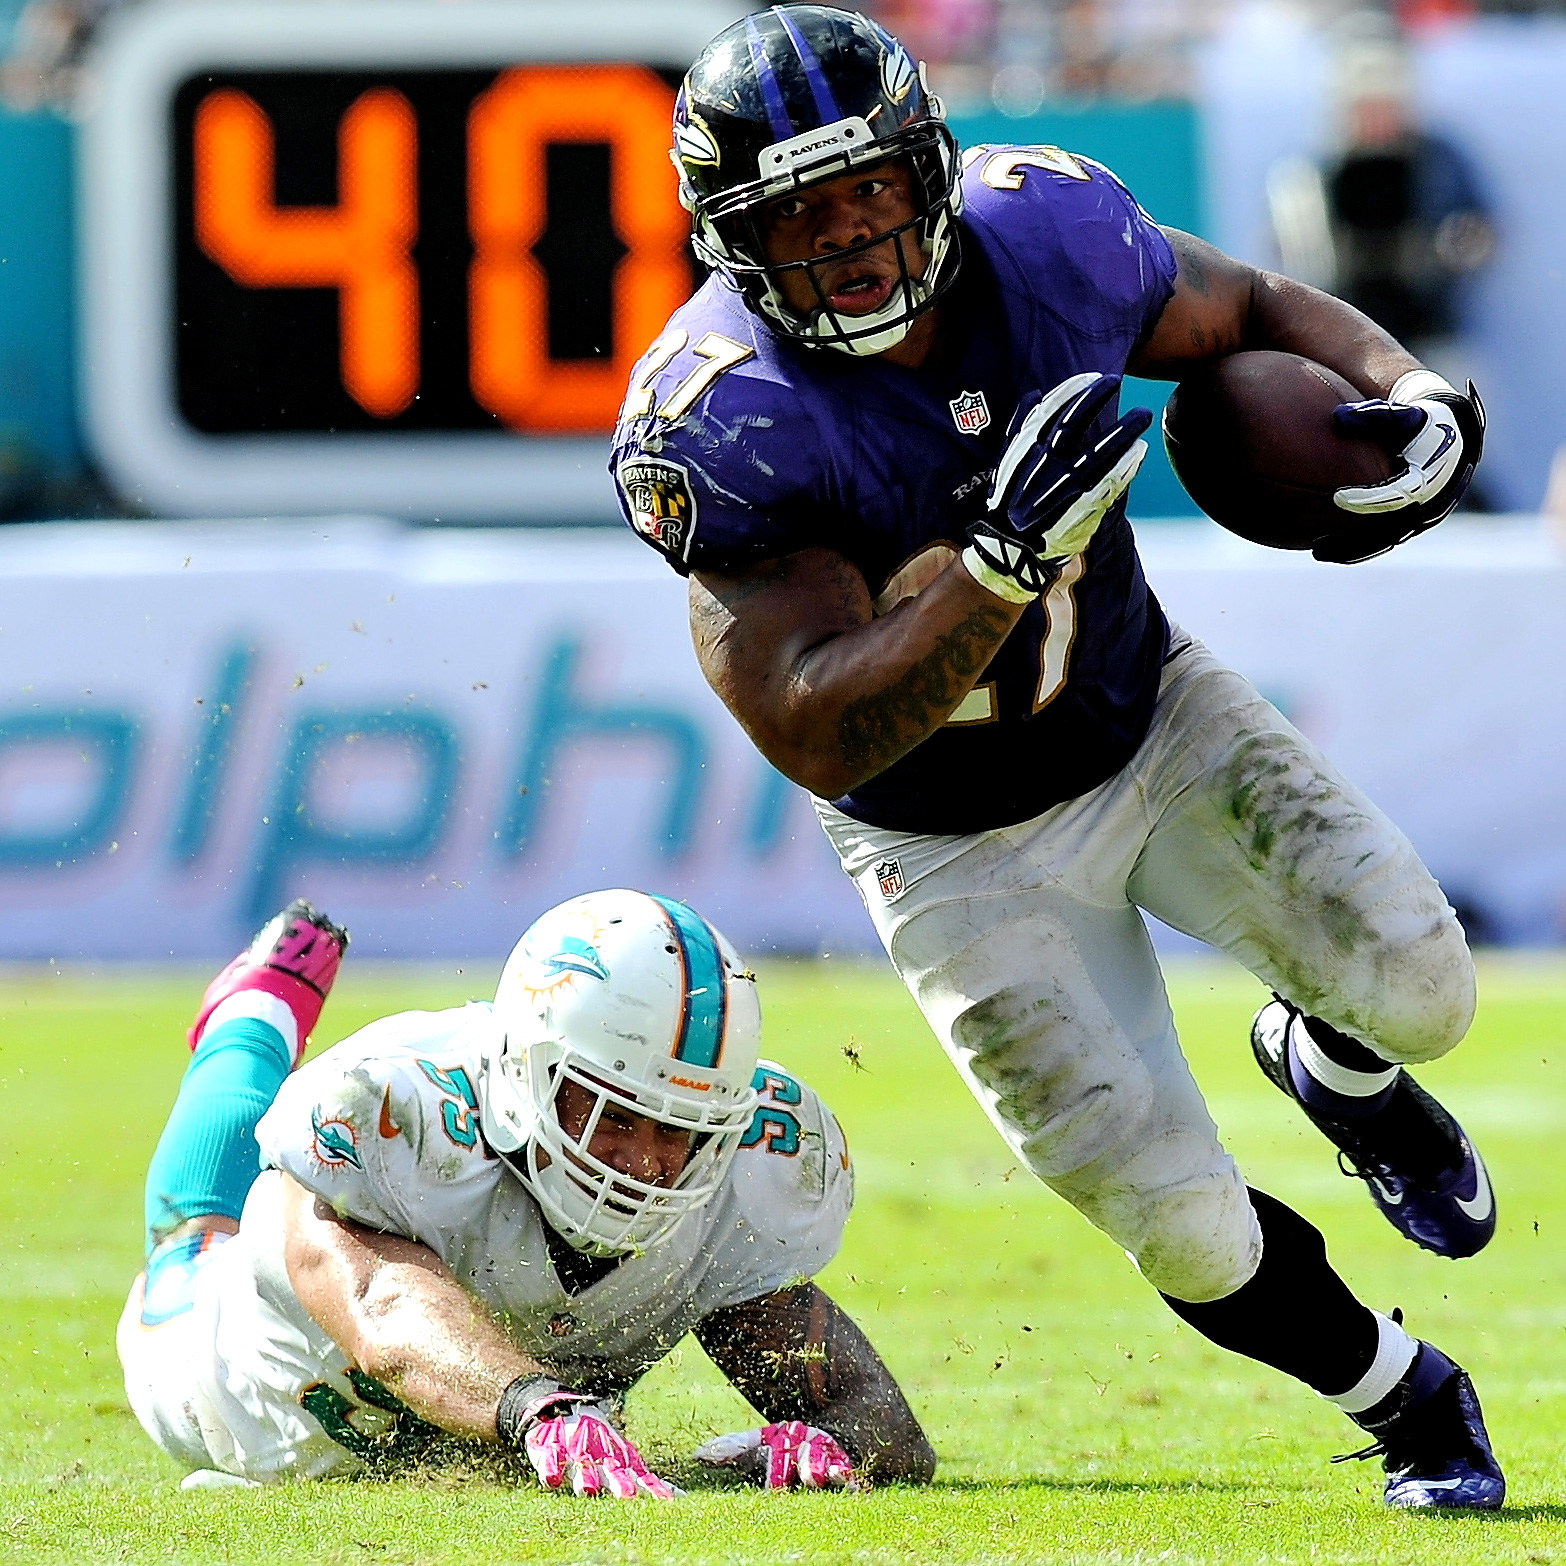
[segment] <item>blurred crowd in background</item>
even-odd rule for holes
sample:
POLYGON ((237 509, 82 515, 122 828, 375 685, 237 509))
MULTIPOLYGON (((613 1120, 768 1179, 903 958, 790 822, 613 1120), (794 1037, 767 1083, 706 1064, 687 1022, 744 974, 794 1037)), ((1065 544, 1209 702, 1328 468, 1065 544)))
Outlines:
MULTIPOLYGON (((1251 0, 880 0, 867 7, 930 64, 935 82, 953 106, 968 111, 986 102, 1006 113, 1026 116, 1048 100, 1104 97, 1137 100, 1191 96, 1193 54, 1251 0)), ((1395 5, 1370 7, 1394 27, 1418 30, 1482 12, 1566 12, 1566 0, 1400 0, 1395 5)), ((1291 0, 1285 8, 1302 13, 1326 29, 1366 9, 1363 0, 1291 0)))
MULTIPOLYGON (((1483 12, 1566 12, 1566 0, 1260 0, 1310 21, 1333 41, 1338 150, 1344 157, 1324 168, 1295 161, 1274 171, 1269 181, 1278 259, 1292 275, 1345 294, 1400 337, 1425 343, 1452 335, 1452 281, 1482 266, 1494 240, 1482 193, 1460 150, 1421 134, 1410 113, 1411 80, 1402 42, 1408 36, 1483 12)), ((953 113, 991 110, 1020 119, 1056 102, 1178 100, 1194 96, 1194 58, 1252 0, 870 0, 869 9, 929 64, 932 80, 953 113)), ((12 6, 9 51, 0 63, 0 97, 14 113, 47 106, 68 113, 86 89, 81 74, 83 51, 106 14, 128 0, 21 0, 12 6)))
MULTIPOLYGON (((990 106, 1022 118, 1051 100, 1109 97, 1137 101, 1191 96, 1193 52, 1253 0, 865 0, 864 6, 930 64, 933 82, 958 113, 990 106)), ((129 0, 0 0, 0 32, 11 31, 8 57, 0 67, 0 93, 13 111, 47 104, 68 109, 76 93, 81 52, 105 14, 129 0)), ((1367 8, 1398 29, 1418 31, 1477 14, 1566 13, 1566 0, 1394 0, 1367 8)), ((1365 14, 1365 0, 1274 0, 1329 29, 1350 14, 1365 14)))
MULTIPOLYGON (((222 69, 225 0, 0 0, 0 520, 150 518, 85 537, 0 527, 11 568, 5 643, 39 665, 16 673, 0 727, 14 765, 77 767, 78 793, 61 793, 54 772, 20 773, 40 814, 17 816, 15 777, 0 783, 0 953, 150 955, 135 909, 205 897, 191 942, 232 934, 276 878, 307 862, 341 878, 389 954, 490 949, 520 892, 546 902, 611 862, 628 884, 663 881, 677 862, 680 889, 754 946, 845 951, 867 936, 862 911, 809 827, 808 806, 757 762, 688 659, 682 595, 645 591, 633 574, 605 599, 599 538, 480 534, 474 523, 546 519, 307 495, 295 481, 301 442, 258 419, 238 445, 189 419, 181 390, 179 256, 192 256, 169 169, 185 130, 170 104, 208 72, 186 34, 222 69), (165 518, 255 518, 305 511, 309 530, 257 521, 201 535, 237 561, 197 580, 165 518), (104 434, 131 404, 156 410, 159 494, 104 434), (272 683, 228 756, 204 725, 252 664, 272 683), (189 754, 188 819, 215 822, 208 860, 169 837, 166 806, 189 754), (523 754, 552 768, 557 752, 579 770, 551 796, 515 793, 523 754), (345 564, 314 570, 299 539, 346 551, 332 509, 362 517, 345 564), (351 590, 397 621, 372 647, 344 608, 351 590), (244 460, 273 487, 189 500, 244 460), (260 811, 320 780, 321 816, 260 811), (391 724, 377 771, 359 746, 365 715, 391 724), (372 520, 467 523, 451 533, 372 520), (473 681, 471 659, 507 675, 473 681), (103 161, 134 141, 137 160, 103 161)), ((1163 600, 1336 754, 1410 832, 1473 928, 1510 942, 1566 939, 1566 711, 1550 678, 1566 654, 1566 378, 1566 0, 847 0, 868 6, 926 62, 961 142, 1055 143, 1114 168, 1156 219, 1349 298, 1455 383, 1473 377, 1491 414, 1477 500, 1510 518, 1458 526, 1368 571, 1286 570, 1179 523, 1194 511, 1157 447, 1139 475, 1132 510, 1163 600)), ((320 11, 363 12, 364 70, 378 71, 375 0, 241 0, 302 81, 319 57, 290 50, 320 11)), ((273 99, 272 114, 294 114, 296 166, 329 162, 311 91, 273 99)), ((346 495, 373 464, 352 436, 313 469, 346 495)), ((504 26, 588 0, 485 0, 504 26)), ((470 239, 454 206, 431 219, 446 258, 470 239)), ((431 50, 450 26, 453 0, 424 0, 431 50)), ((544 443, 538 457, 581 474, 582 455, 544 443)), ((1161 407, 1168 383, 1128 386, 1135 403, 1161 407)), ((395 428, 383 448, 405 461, 410 431, 395 428)), ((630 0, 658 18, 671 0, 630 0)))

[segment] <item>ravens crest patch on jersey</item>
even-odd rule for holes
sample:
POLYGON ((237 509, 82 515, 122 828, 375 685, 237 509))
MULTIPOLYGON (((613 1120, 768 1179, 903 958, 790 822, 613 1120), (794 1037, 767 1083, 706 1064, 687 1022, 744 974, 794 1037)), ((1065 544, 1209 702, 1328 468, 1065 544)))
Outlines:
POLYGON ((687 557, 696 518, 695 503, 687 469, 679 463, 663 458, 637 454, 622 460, 616 471, 616 478, 625 497, 632 527, 673 557, 683 560, 687 557))

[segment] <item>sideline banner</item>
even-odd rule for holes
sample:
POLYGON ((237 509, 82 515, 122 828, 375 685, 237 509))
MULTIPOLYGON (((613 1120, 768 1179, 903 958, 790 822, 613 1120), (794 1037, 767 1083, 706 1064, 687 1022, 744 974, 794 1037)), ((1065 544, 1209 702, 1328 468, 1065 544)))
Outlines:
POLYGON ((381 522, 347 519, 297 524, 60 524, 7 529, 0 544, 0 957, 222 957, 290 896, 305 893, 347 924, 365 955, 448 957, 502 955, 536 914, 563 897, 600 885, 631 884, 691 899, 745 950, 868 948, 875 938, 803 795, 763 761, 704 684, 691 651, 682 583, 626 531, 416 532, 381 522))
MULTIPOLYGON (((352 518, 293 524, 53 524, 6 529, 0 545, 0 958, 226 957, 287 897, 305 893, 348 923, 368 956, 495 957, 551 902, 597 885, 631 884, 691 899, 746 951, 871 951, 875 938, 803 795, 762 760, 701 679, 690 647, 683 586, 652 553, 622 531, 423 532, 352 518)), ((1348 570, 1246 545, 1203 523, 1142 527, 1149 578, 1173 616, 1253 679, 1404 827, 1481 933, 1510 940, 1559 940, 1566 901, 1566 692, 1566 566, 1531 522, 1450 524, 1381 561, 1348 570)))

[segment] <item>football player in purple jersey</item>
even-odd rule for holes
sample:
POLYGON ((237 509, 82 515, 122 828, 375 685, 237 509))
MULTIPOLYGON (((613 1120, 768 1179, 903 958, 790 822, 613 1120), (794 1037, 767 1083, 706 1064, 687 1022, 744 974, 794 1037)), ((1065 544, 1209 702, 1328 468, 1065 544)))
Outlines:
POLYGON ((1497 1508, 1506 1489, 1469 1378, 1450 1357, 1354 1299, 1304 1217, 1247 1184, 1222 1143, 1181 1052, 1141 908, 1235 956, 1276 993, 1252 1026, 1260 1066, 1327 1136, 1394 1226, 1421 1246, 1452 1258, 1474 1254, 1494 1232, 1494 1203, 1482 1161, 1455 1121, 1402 1069, 1452 1050, 1473 1017, 1474 969, 1455 914, 1403 835, 1244 680, 1168 621, 1145 581, 1123 506, 1151 415, 1116 407, 1123 372, 1175 380, 1241 348, 1292 350, 1330 366, 1366 394, 1335 417, 1395 454, 1391 481, 1334 497, 1358 526, 1316 546, 1323 558, 1363 560, 1437 523, 1455 507, 1481 454, 1483 410, 1342 302, 1156 225, 1106 168, 1049 146, 979 146, 961 154, 920 71, 896 40, 862 15, 790 4, 737 21, 696 59, 675 102, 674 157, 698 255, 714 272, 634 371, 611 459, 627 521, 689 579, 693 637, 705 675, 771 762, 807 790, 898 971, 969 1086, 1019 1159, 1124 1248, 1177 1314, 1214 1342, 1297 1376, 1371 1432, 1393 1506, 1497 1508))

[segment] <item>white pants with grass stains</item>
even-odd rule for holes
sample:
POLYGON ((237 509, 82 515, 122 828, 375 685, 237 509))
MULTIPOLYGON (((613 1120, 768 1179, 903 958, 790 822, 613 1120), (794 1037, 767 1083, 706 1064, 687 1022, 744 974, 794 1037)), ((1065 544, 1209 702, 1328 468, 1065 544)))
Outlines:
POLYGON ((1238 1167, 1224 1148, 1180 1048, 1157 961, 1138 907, 1234 956, 1269 987, 1399 1064, 1443 1056, 1465 1035, 1475 1007, 1473 965, 1456 915, 1402 833, 1241 677, 1177 630, 1151 729, 1131 763, 1099 788, 1014 827, 957 837, 904 834, 867 827, 818 800, 818 813, 894 964, 965 1081, 1020 1160, 1128 1252, 1154 1287, 1187 1302, 1224 1298, 1249 1280, 1260 1261, 1261 1237, 1238 1167))

